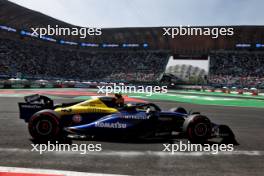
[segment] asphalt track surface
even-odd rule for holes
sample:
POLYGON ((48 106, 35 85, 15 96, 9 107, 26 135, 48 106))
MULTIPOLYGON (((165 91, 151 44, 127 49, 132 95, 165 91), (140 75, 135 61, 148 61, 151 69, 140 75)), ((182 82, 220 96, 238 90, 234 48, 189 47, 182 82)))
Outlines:
MULTIPOLYGON (((162 151, 164 149, 163 145, 166 141, 136 143, 134 142, 104 141, 73 141, 73 143, 83 144, 98 143, 102 144, 102 152, 91 153, 83 155, 74 152, 48 152, 41 155, 37 152, 31 152, 31 138, 27 130, 27 124, 18 117, 18 111, 17 102, 24 100, 22 98, 10 97, 9 98, 1 97, 0 100, 0 166, 6 166, 47 169, 54 169, 98 173, 137 175, 203 175, 263 175, 264 171, 264 108, 246 108, 234 107, 214 106, 196 105, 180 103, 160 101, 153 101, 165 110, 177 106, 181 106, 194 111, 199 111, 208 116, 214 122, 230 125, 240 145, 235 147, 235 151, 228 154, 192 153, 188 153, 179 152, 173 155, 162 151)), ((56 102, 72 101, 70 99, 57 99, 56 102)))

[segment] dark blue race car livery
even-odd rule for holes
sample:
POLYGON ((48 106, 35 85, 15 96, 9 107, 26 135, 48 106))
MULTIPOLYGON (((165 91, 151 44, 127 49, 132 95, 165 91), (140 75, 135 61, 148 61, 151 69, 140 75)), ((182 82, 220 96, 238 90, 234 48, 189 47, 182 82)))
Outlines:
POLYGON ((45 96, 39 95, 32 95, 25 97, 25 102, 19 103, 20 114, 20 118, 25 120, 28 124, 29 131, 33 139, 42 141, 53 140, 58 140, 63 138, 76 137, 103 137, 107 139, 112 138, 128 139, 132 138, 141 139, 149 139, 162 138, 167 139, 186 138, 193 143, 204 143, 213 138, 220 138, 222 143, 232 143, 237 144, 235 137, 232 131, 228 126, 212 123, 209 118, 197 112, 193 113, 188 113, 183 107, 177 107, 167 111, 162 111, 156 104, 150 103, 126 103, 121 105, 116 102, 116 97, 96 97, 82 102, 64 103, 58 105, 54 105, 53 100, 45 96))

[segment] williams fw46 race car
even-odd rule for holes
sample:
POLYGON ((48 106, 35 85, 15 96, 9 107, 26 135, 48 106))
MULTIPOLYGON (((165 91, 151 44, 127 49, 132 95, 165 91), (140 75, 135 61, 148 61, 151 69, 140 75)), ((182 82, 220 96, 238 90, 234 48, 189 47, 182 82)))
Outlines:
POLYGON ((211 122, 209 118, 199 113, 188 113, 183 107, 174 108, 169 111, 163 111, 156 105, 152 103, 133 103, 135 104, 124 103, 123 99, 121 95, 114 97, 97 97, 82 102, 64 103, 58 105, 54 105, 53 100, 45 96, 36 94, 25 97, 25 102, 19 102, 20 118, 25 120, 28 124, 28 129, 30 134, 34 140, 45 142, 71 138, 70 136, 98 137, 102 137, 106 139, 114 138, 123 139, 153 139, 157 138, 162 139, 167 139, 186 138, 193 143, 206 143, 208 139, 219 138, 222 143, 228 143, 237 144, 235 137, 231 129, 225 125, 219 125, 211 122))

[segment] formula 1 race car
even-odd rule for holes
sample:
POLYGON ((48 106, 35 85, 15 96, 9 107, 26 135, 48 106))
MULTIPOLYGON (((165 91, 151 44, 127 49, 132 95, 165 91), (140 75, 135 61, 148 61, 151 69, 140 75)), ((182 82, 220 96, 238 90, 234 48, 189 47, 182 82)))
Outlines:
POLYGON ((61 138, 68 138, 72 135, 79 136, 87 136, 113 138, 111 137, 124 138, 138 138, 143 139, 152 138, 174 138, 180 136, 187 139, 193 143, 204 143, 213 138, 220 138, 225 143, 231 143, 236 144, 235 136, 229 127, 225 125, 218 125, 213 123, 205 116, 198 113, 188 113, 183 107, 174 108, 169 111, 163 111, 156 105, 152 103, 137 103, 131 104, 127 103, 121 105, 116 103, 116 97, 97 97, 82 102, 64 103, 58 105, 54 105, 53 100, 45 96, 36 94, 25 97, 25 102, 19 102, 20 118, 25 120, 28 124, 28 129, 33 139, 41 141, 48 141, 57 140, 61 138))

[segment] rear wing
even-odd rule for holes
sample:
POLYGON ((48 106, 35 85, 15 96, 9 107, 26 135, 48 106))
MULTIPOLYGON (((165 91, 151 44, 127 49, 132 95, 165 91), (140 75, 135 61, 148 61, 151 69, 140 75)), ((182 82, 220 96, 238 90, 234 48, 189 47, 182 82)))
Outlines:
POLYGON ((53 104, 53 100, 47 97, 42 95, 35 94, 33 95, 25 96, 24 98, 25 102, 20 102, 18 103, 19 109, 19 113, 20 119, 24 119, 27 123, 32 116, 32 115, 41 110, 46 109, 53 109, 54 105, 53 104))
POLYGON ((25 96, 24 99, 26 103, 38 103, 49 104, 53 105, 53 99, 52 101, 49 97, 37 94, 32 94, 34 95, 25 96))

